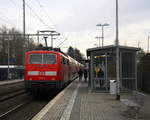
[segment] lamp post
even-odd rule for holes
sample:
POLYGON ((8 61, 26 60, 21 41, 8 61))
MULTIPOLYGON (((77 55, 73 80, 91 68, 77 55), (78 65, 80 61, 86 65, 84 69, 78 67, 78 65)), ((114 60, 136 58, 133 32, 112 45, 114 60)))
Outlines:
POLYGON ((140 48, 140 43, 142 43, 138 41, 138 48, 140 48))
POLYGON ((148 54, 149 52, 149 40, 150 36, 148 36, 148 54))
MULTIPOLYGON (((25 37, 26 33, 26 25, 25 14, 26 16, 25 11, 25 0, 22 0, 23 4, 22 9, 23 9, 22 13, 23 11, 23 37, 24 43, 23 44, 27 43, 25 41, 26 35, 25 37)), ((23 48, 22 53, 23 54, 22 58, 23 56, 23 60, 22 61, 24 65, 25 60, 25 56, 24 56, 26 49, 27 48, 23 48)), ((23 45, 21 46, 23 47, 23 45)))
POLYGON ((104 37, 102 37, 96 36, 95 39, 99 39, 99 48, 100 46, 100 39, 104 37))
POLYGON ((117 87, 116 92, 116 100, 120 100, 120 67, 119 62, 120 64, 119 60, 120 62, 119 55, 119 37, 118 24, 118 0, 116 0, 116 76, 117 84, 116 89, 117 87))
POLYGON ((95 26, 101 26, 102 28, 102 46, 104 46, 104 26, 108 26, 110 25, 106 23, 104 24, 98 24, 95 26))
POLYGON ((23 35, 25 41, 25 0, 23 0, 23 35))

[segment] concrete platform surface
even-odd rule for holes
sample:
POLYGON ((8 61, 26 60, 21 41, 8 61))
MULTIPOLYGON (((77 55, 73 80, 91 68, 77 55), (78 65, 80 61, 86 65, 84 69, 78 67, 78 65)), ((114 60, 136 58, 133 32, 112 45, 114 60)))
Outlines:
MULTIPOLYGON (((130 116, 129 116, 127 112, 125 112, 126 108, 120 101, 115 100, 115 96, 113 96, 108 93, 92 93, 88 91, 88 88, 87 83, 79 83, 77 80, 72 83, 64 90, 50 102, 31 120, 134 120, 134 117, 130 116)), ((143 114, 143 110, 142 108, 141 115, 139 115, 139 120, 150 120, 147 115, 148 114, 143 114)), ((149 107, 148 106, 147 113, 149 109, 149 107)), ((148 103, 149 104, 150 106, 150 103, 148 103)))

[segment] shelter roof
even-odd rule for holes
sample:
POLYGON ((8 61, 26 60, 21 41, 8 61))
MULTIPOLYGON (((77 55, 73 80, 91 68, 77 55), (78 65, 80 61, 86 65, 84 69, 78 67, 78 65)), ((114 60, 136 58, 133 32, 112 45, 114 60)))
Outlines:
MULTIPOLYGON (((109 52, 115 50, 116 48, 116 46, 114 45, 108 45, 110 46, 106 46, 100 47, 90 48, 86 50, 87 54, 88 57, 90 54, 90 53, 95 52, 103 53, 105 50, 105 52, 109 52)), ((119 44, 119 50, 123 51, 124 50, 128 51, 135 52, 140 50, 140 48, 133 47, 125 46, 120 46, 119 44)))

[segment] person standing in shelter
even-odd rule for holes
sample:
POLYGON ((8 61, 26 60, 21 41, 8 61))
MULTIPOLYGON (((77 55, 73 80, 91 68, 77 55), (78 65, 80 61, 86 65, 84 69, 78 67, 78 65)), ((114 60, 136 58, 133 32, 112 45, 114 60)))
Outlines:
POLYGON ((100 79, 100 86, 103 87, 104 87, 104 78, 103 80, 104 76, 104 73, 101 67, 100 70, 98 74, 98 76, 100 79))
POLYGON ((87 81, 87 69, 84 69, 84 79, 86 83, 87 81))
POLYGON ((79 81, 81 82, 83 73, 82 69, 79 69, 78 73, 79 77, 79 81))

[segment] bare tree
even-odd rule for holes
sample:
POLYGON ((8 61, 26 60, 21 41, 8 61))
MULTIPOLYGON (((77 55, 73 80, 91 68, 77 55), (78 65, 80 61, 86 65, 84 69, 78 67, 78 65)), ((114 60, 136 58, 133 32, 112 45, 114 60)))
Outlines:
POLYGON ((8 49, 9 51, 9 58, 10 64, 17 65, 22 65, 24 64, 25 52, 30 50, 35 49, 36 46, 33 40, 28 38, 29 37, 25 37, 25 40, 21 32, 17 30, 14 28, 9 29, 4 26, 3 26, 1 27, 0 28, 0 42, 1 44, 0 59, 1 57, 0 62, 1 65, 6 65, 8 60, 8 49), (9 49, 8 47, 9 45, 9 49))

